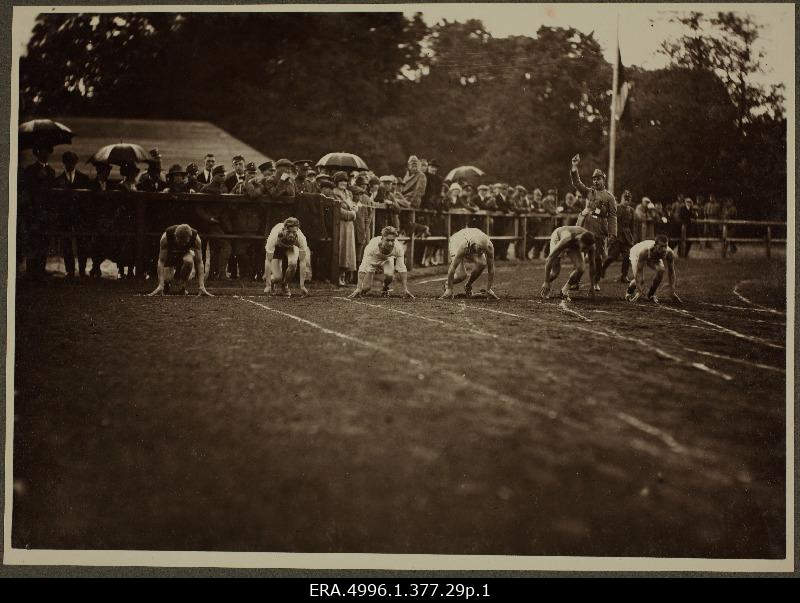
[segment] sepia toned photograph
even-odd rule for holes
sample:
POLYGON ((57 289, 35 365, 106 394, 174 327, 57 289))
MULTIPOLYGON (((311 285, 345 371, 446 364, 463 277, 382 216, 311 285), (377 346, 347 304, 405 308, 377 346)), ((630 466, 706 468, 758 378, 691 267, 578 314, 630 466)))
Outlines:
POLYGON ((794 555, 794 4, 419 4, 13 7, 8 232, 4 564, 394 569, 643 569, 792 571, 794 555))

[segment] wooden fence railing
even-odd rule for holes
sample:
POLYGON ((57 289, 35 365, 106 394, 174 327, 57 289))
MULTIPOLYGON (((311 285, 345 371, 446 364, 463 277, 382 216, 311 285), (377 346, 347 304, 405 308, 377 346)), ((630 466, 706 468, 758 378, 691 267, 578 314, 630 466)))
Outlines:
MULTIPOLYGON (((153 241, 176 219, 158 220, 168 207, 169 216, 182 215, 183 221, 196 226, 197 206, 230 211, 241 205, 257 206, 265 226, 269 227, 304 208, 305 216, 319 204, 319 215, 314 217, 318 227, 309 239, 330 247, 329 277, 335 277, 338 271, 339 203, 317 195, 280 198, 276 200, 228 194, 183 194, 112 191, 106 192, 54 189, 37 202, 37 208, 56 215, 71 211, 78 207, 85 211, 106 212, 113 208, 125 207, 130 215, 125 227, 108 230, 65 230, 53 225, 64 224, 57 218, 48 220, 43 236, 71 238, 87 236, 133 239, 136 275, 143 276, 146 256, 156 252, 153 241)), ((424 209, 402 208, 399 217, 400 226, 409 234, 401 239, 407 242, 408 268, 413 269, 417 245, 447 245, 452 234, 466 226, 475 226, 485 231, 493 241, 515 243, 516 257, 525 260, 528 243, 549 241, 551 231, 558 226, 575 223, 578 214, 509 213, 490 211, 471 212, 463 209, 440 212, 424 209), (432 233, 427 237, 419 237, 412 225, 419 222, 426 222, 432 233)), ((689 242, 718 241, 722 243, 721 253, 724 258, 731 243, 764 243, 768 258, 773 244, 786 243, 785 237, 774 238, 775 230, 785 231, 787 222, 740 220, 696 220, 692 229, 704 229, 704 236, 692 236, 684 224, 681 229, 680 244, 683 252, 689 242), (734 236, 733 229, 765 229, 763 236, 734 236)), ((199 227, 203 239, 264 241, 264 234, 246 234, 205 232, 199 227)), ((393 219, 382 204, 372 204, 376 214, 371 226, 372 236, 393 219)), ((637 221, 634 232, 637 240, 647 236, 654 231, 652 222, 641 223, 637 221)), ((657 228, 667 228, 662 223, 657 228)))

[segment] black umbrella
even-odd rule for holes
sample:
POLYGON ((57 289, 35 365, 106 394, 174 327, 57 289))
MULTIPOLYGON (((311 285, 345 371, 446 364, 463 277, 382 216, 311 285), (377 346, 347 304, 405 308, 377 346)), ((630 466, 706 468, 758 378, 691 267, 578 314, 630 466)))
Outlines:
POLYGON ((98 150, 86 163, 102 162, 117 165, 121 165, 127 163, 132 163, 145 162, 151 159, 150 155, 140 146, 132 143, 119 143, 105 146, 98 150))
POLYGON ((454 182, 463 179, 474 185, 478 183, 481 177, 485 176, 485 172, 474 166, 462 166, 455 168, 448 173, 445 179, 454 182))
POLYGON ((335 168, 350 171, 355 170, 369 170, 367 164, 358 156, 354 154, 341 152, 330 153, 321 158, 316 165, 318 167, 335 168))
POLYGON ((74 133, 65 125, 49 119, 35 119, 20 124, 19 129, 19 136, 18 140, 20 149, 25 149, 32 148, 38 145, 46 145, 53 146, 65 144, 71 144, 74 133))

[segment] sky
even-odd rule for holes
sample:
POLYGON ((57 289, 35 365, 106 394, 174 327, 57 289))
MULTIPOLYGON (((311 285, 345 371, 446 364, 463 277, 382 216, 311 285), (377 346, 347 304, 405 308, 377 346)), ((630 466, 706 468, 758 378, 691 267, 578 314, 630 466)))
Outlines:
MULTIPOLYGON (((651 69, 664 66, 667 59, 656 52, 662 41, 682 34, 681 26, 668 23, 670 16, 692 10, 710 13, 725 10, 732 10, 750 14, 763 28, 758 46, 765 54, 763 61, 767 73, 754 79, 763 84, 782 83, 793 89, 794 76, 793 51, 786 51, 794 48, 794 5, 789 3, 779 4, 579 4, 534 4, 439 3, 435 4, 362 5, 291 5, 290 10, 343 10, 402 11, 409 15, 419 11, 430 26, 444 19, 462 21, 471 18, 481 19, 492 36, 525 35, 533 36, 541 25, 566 27, 570 26, 586 33, 593 32, 604 49, 607 61, 613 61, 617 23, 619 18, 619 37, 623 63, 651 69)), ((14 28, 22 52, 30 36, 36 15, 43 8, 14 7, 14 28)), ((238 11, 287 10, 286 5, 273 7, 241 5, 224 9, 238 11)), ((219 10, 223 7, 196 6, 200 10, 219 10)), ((79 12, 79 7, 63 7, 70 12, 79 12)), ((140 6, 140 11, 156 8, 140 6)), ((192 7, 182 6, 176 10, 187 10, 192 7)), ((105 6, 102 12, 114 12, 105 6)), ((98 7, 94 7, 91 12, 98 12, 98 7)))

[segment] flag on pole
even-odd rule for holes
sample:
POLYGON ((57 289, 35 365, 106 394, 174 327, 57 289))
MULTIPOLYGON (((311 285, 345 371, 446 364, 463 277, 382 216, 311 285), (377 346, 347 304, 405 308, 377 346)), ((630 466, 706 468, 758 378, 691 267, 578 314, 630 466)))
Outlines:
POLYGON ((621 53, 618 47, 617 68, 618 76, 617 83, 617 88, 615 96, 615 101, 614 113, 617 120, 623 120, 624 117, 628 118, 623 121, 623 123, 630 123, 630 112, 625 112, 627 100, 631 85, 626 79, 625 70, 621 58, 621 53))

